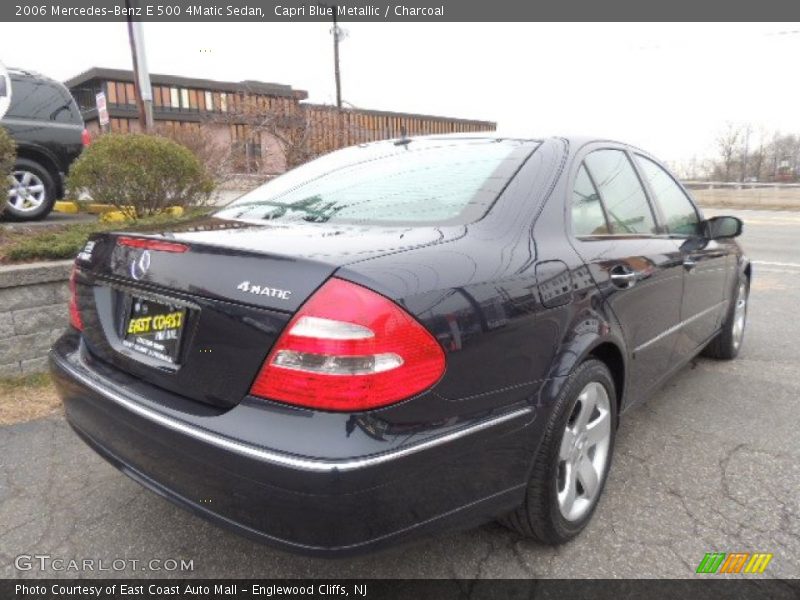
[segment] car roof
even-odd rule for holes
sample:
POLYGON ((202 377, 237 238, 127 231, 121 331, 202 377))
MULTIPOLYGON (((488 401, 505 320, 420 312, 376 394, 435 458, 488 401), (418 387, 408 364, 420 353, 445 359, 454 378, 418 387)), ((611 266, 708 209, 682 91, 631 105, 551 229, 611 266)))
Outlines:
MULTIPOLYGON (((610 143, 623 145, 647 155, 651 155, 647 151, 627 142, 611 137, 599 135, 575 134, 553 134, 541 136, 535 136, 500 130, 502 131, 466 132, 446 134, 435 134, 420 136, 409 136, 404 139, 415 140, 454 140, 514 140, 519 141, 542 142, 546 140, 561 140, 567 142, 570 148, 577 149, 589 143, 610 143)), ((390 140, 383 140, 372 143, 397 142, 400 138, 394 138, 390 140)))
POLYGON ((39 80, 54 83, 61 83, 56 80, 46 76, 38 72, 30 70, 14 67, 8 67, 7 70, 10 76, 14 78, 26 78, 39 80))

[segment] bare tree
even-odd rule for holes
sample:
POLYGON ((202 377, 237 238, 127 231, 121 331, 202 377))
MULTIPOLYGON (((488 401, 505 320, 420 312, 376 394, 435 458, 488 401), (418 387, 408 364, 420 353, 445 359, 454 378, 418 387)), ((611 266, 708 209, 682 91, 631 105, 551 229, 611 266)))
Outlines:
POLYGON ((737 156, 739 153, 740 144, 742 137, 742 127, 728 122, 726 129, 718 136, 716 141, 721 159, 722 175, 725 181, 732 181, 732 170, 737 160, 737 156))
POLYGON ((217 185, 225 183, 232 177, 234 159, 231 144, 219 139, 205 123, 174 123, 169 125, 157 123, 156 132, 160 135, 167 137, 188 148, 192 153, 196 155, 203 165, 206 171, 214 180, 217 185))

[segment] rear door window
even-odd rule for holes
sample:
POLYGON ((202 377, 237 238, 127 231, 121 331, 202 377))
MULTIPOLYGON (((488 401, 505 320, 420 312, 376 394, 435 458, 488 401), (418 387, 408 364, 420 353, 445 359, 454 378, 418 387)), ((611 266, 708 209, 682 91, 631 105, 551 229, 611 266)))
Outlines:
POLYGON ((572 219, 573 233, 578 236, 606 235, 610 233, 605 214, 598 192, 590 178, 584 165, 581 165, 576 176, 573 192, 571 213, 572 219))
POLYGON ((656 223, 644 189, 625 151, 614 149, 603 149, 594 151, 587 155, 584 161, 598 190, 606 210, 610 226, 613 234, 652 234, 657 233, 656 223))
POLYGON ((663 214, 669 233, 681 236, 691 236, 697 234, 700 220, 697 211, 685 193, 668 172, 655 162, 641 155, 636 155, 636 159, 663 214))

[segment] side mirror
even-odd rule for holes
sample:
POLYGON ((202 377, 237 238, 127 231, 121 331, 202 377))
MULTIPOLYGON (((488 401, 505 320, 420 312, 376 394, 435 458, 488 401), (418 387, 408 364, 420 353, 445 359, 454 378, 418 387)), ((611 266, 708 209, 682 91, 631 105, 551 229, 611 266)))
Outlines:
POLYGON ((711 240, 735 238, 742 234, 743 227, 743 223, 739 218, 731 216, 720 216, 707 219, 704 223, 705 237, 711 240))

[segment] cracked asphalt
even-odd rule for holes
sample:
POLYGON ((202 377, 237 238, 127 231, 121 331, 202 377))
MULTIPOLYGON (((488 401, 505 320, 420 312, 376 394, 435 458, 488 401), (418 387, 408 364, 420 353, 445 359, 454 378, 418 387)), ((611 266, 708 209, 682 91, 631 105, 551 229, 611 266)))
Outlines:
POLYGON ((755 264, 748 327, 741 356, 733 363, 699 359, 677 375, 651 400, 623 417, 614 462, 602 501, 588 529, 573 542, 557 548, 539 546, 495 524, 442 536, 356 559, 321 560, 290 555, 233 535, 177 508, 116 471, 79 441, 59 415, 0 428, 0 577, 97 576, 108 573, 15 570, 14 557, 20 554, 39 554, 80 559, 194 559, 193 573, 124 570, 116 575, 224 577, 406 577, 410 578, 651 577, 691 577, 706 552, 770 552, 775 554, 764 576, 800 578, 800 353, 797 340, 800 336, 800 212, 736 211, 747 223, 742 243, 755 264))

